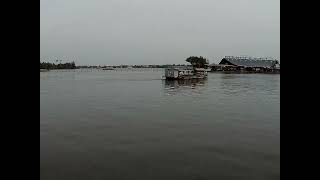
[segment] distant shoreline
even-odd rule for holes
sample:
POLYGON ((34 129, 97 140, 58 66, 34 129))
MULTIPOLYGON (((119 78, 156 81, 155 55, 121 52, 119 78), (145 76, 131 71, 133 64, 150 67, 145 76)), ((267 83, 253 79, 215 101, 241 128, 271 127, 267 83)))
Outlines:
POLYGON ((257 72, 251 71, 253 72, 247 71, 242 71, 244 72, 238 71, 210 71, 209 73, 224 74, 280 74, 280 72, 257 72))

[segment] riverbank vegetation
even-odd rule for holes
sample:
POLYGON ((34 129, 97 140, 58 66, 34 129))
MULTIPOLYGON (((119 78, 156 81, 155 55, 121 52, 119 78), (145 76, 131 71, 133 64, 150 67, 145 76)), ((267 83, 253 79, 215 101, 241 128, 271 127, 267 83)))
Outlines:
POLYGON ((46 62, 40 62, 40 69, 45 69, 49 70, 54 69, 75 69, 77 68, 75 64, 75 62, 60 63, 58 64, 46 62))
POLYGON ((207 68, 209 64, 209 61, 205 58, 201 56, 199 57, 195 56, 191 56, 187 58, 186 61, 190 63, 193 67, 202 68, 207 68))

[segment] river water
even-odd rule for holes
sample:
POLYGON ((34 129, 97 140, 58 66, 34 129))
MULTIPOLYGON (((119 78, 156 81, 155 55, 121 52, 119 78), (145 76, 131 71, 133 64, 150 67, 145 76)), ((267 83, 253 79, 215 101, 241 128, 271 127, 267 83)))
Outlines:
POLYGON ((200 81, 171 81, 161 80, 162 69, 132 69, 119 71, 75 70, 40 72, 40 180, 91 180, 95 179, 112 180, 199 180, 226 179, 243 180, 258 179, 280 179, 280 74, 235 74, 209 73, 208 79, 200 81))

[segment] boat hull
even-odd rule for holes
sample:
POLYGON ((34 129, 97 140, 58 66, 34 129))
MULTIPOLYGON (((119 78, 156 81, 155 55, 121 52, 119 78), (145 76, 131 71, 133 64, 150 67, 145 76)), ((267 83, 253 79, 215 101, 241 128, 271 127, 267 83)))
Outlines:
POLYGON ((184 76, 180 77, 166 77, 167 80, 181 80, 196 79, 205 79, 208 77, 206 76, 184 76))

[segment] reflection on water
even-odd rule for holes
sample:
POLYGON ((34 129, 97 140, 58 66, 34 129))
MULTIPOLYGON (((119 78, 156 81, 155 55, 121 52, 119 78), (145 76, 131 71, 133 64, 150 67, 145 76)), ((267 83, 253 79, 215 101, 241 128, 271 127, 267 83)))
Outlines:
POLYGON ((255 75, 249 74, 222 74, 220 78, 219 84, 221 89, 223 89, 223 93, 227 95, 246 94, 251 92, 256 93, 256 92, 265 93, 271 91, 271 92, 276 91, 274 92, 278 91, 279 87, 279 80, 277 75, 272 74, 268 75, 264 75, 256 74, 255 75), (258 78, 268 78, 268 80, 262 81, 257 81, 258 78))
POLYGON ((162 85, 163 83, 164 91, 167 95, 177 95, 177 94, 181 95, 185 95, 189 96, 191 95, 202 94, 204 88, 206 88, 207 83, 207 79, 191 79, 187 80, 163 80, 162 85))
POLYGON ((208 81, 205 79, 189 79, 187 80, 164 80, 164 84, 165 88, 170 88, 172 89, 182 87, 189 87, 193 88, 197 86, 202 86, 208 81))

